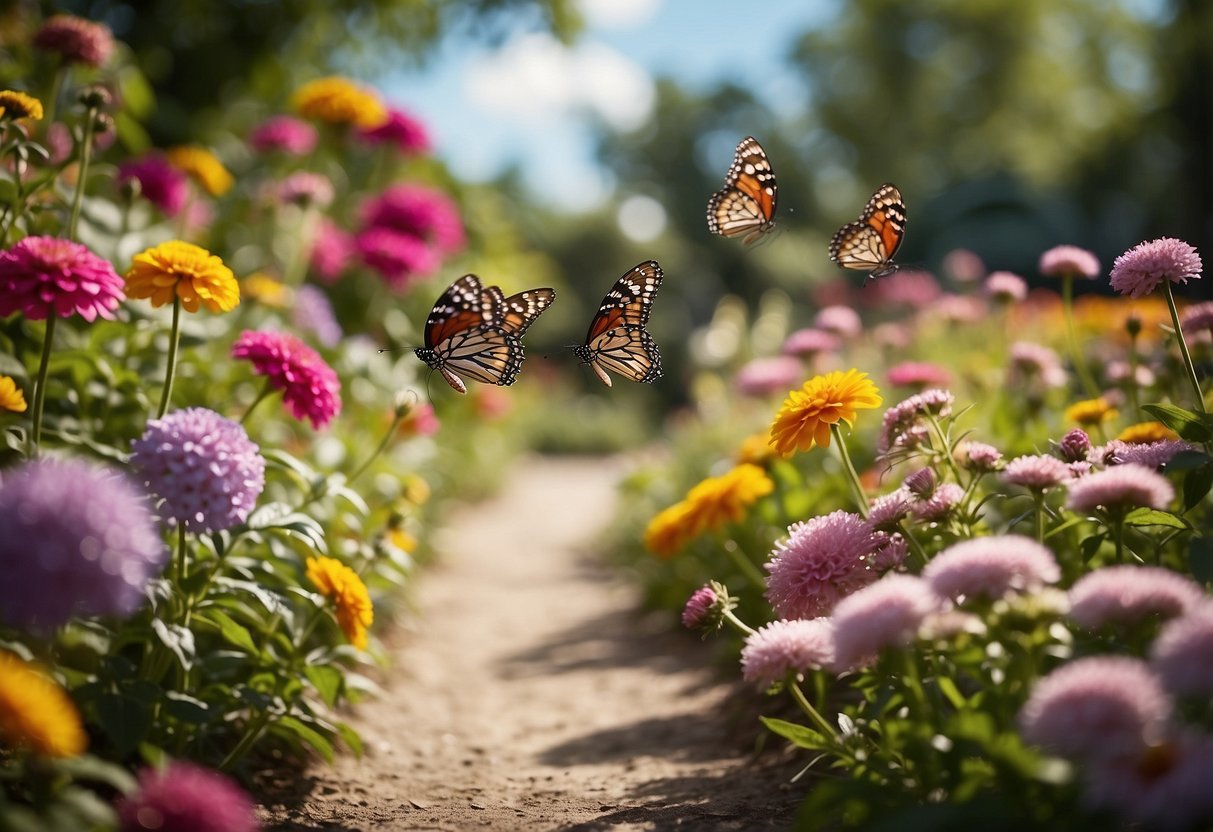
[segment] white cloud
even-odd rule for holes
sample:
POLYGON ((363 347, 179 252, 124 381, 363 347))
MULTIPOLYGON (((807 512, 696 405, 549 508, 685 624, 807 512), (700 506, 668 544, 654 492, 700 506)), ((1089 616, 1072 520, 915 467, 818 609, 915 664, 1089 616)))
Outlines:
POLYGON ((662 4, 662 0, 578 0, 577 6, 590 28, 617 29, 631 29, 651 20, 662 4))

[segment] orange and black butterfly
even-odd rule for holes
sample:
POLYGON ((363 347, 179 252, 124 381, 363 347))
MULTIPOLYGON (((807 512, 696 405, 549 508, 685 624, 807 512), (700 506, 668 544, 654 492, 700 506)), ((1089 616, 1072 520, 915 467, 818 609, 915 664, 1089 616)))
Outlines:
POLYGON ((834 235, 829 246, 829 256, 835 263, 845 268, 870 272, 868 278, 875 278, 891 274, 899 268, 892 260, 904 238, 907 220, 906 207, 896 186, 887 182, 879 188, 869 200, 859 220, 842 226, 834 235))
POLYGON ((460 394, 467 390, 461 375, 473 381, 507 386, 515 382, 525 356, 520 337, 554 299, 554 290, 547 288, 529 290, 507 298, 497 286, 483 287, 476 275, 468 274, 455 281, 439 298, 427 318, 424 330, 424 346, 415 350, 416 355, 431 368, 440 372, 449 385, 460 394))
POLYGON ((753 137, 747 137, 738 144, 725 181, 725 187, 711 196, 707 208, 707 222, 710 233, 729 237, 744 236, 744 243, 749 244, 773 228, 778 194, 776 179, 765 151, 753 137))
POLYGON ((575 346, 573 351, 583 362, 588 364, 607 387, 613 386, 608 369, 631 381, 649 383, 662 376, 659 348, 645 327, 650 317, 653 300, 663 280, 663 271, 656 261, 651 260, 639 264, 619 279, 604 298, 598 311, 591 322, 584 344, 575 346))

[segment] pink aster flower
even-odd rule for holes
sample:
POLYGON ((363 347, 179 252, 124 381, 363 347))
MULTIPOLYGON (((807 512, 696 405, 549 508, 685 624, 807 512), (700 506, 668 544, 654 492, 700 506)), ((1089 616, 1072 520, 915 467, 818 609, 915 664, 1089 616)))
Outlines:
POLYGON ((1058 444, 1057 451, 1061 459, 1069 463, 1086 461, 1091 450, 1091 443, 1088 435, 1080 428, 1074 428, 1065 434, 1058 444))
POLYGON ((276 185, 275 196, 280 203, 297 205, 304 207, 314 206, 320 209, 327 208, 333 201, 335 194, 331 181, 323 175, 304 171, 298 171, 289 175, 276 185))
POLYGON ((1113 439, 1091 454, 1105 465, 1111 466, 1127 464, 1135 464, 1156 470, 1166 465, 1173 457, 1182 452, 1198 450, 1197 446, 1182 440, 1163 440, 1147 443, 1131 443, 1113 439))
POLYGON ((1016 458, 1007 463, 1000 476, 1007 483, 1020 486, 1033 491, 1044 490, 1057 485, 1070 479, 1071 473, 1067 464, 1058 458, 1047 455, 1025 455, 1016 458))
POLYGON ((147 200, 167 217, 175 217, 181 211, 188 195, 188 180, 186 174, 170 164, 162 155, 154 154, 138 159, 124 162, 119 164, 116 182, 121 186, 132 182, 137 184, 139 196, 147 200))
POLYGON ((1142 297, 1152 292, 1165 280, 1175 283, 1185 283, 1191 279, 1199 279, 1203 268, 1200 255, 1189 243, 1173 238, 1161 238, 1153 241, 1143 242, 1116 258, 1112 268, 1110 280, 1112 288, 1118 292, 1133 297, 1142 297))
POLYGON ((287 115, 277 115, 268 119, 251 132, 248 140, 251 147, 261 153, 279 152, 292 156, 305 156, 315 149, 318 139, 317 129, 309 123, 287 115))
POLYGON ((1062 575, 1052 552, 1032 539, 1016 535, 1003 535, 968 539, 948 547, 935 556, 923 570, 922 576, 939 596, 956 600, 979 597, 996 600, 1011 592, 1024 592, 1057 582, 1062 575))
POLYGON ((1100 264, 1098 258, 1090 251, 1071 245, 1060 245, 1045 251, 1041 256, 1037 268, 1042 274, 1052 277, 1063 277, 1068 275, 1075 278, 1096 279, 1100 274, 1100 264))
POLYGON ((1213 738, 1206 735, 1192 735, 1151 746, 1135 756, 1096 761, 1084 771, 1084 802, 1093 809, 1113 812, 1125 823, 1121 828, 1157 830, 1161 832, 1206 829, 1213 818, 1213 790, 1209 790, 1209 771, 1213 769, 1213 738))
POLYGON ((998 468, 1002 460, 1002 452, 990 444, 974 441, 969 441, 964 443, 958 448, 957 457, 961 465, 967 470, 979 472, 991 472, 998 468))
POLYGON ((904 361, 889 368, 886 374, 888 381, 895 386, 905 386, 918 388, 947 387, 952 383, 951 375, 946 368, 930 362, 904 361))
POLYGON ((753 359, 739 368, 733 380, 734 387, 744 395, 758 398, 768 396, 775 393, 785 394, 790 389, 799 385, 804 375, 800 362, 791 356, 779 356, 753 359))
POLYGON ((1013 273, 1006 271, 997 271, 992 273, 986 278, 983 288, 984 293, 992 300, 998 303, 1007 304, 1025 301, 1027 297, 1027 285, 1023 278, 1013 273))
POLYGON ((954 509, 958 506, 964 495, 964 489, 955 483, 943 483, 936 488, 929 498, 916 501, 911 508, 914 515, 920 519, 928 521, 937 521, 943 519, 954 509))
POLYGON ((979 255, 967 249, 955 249, 948 252, 943 259, 942 265, 944 273, 958 283, 977 283, 986 273, 986 267, 979 255))
POLYGON ((377 127, 358 130, 357 135, 364 143, 375 145, 389 145, 395 147, 401 154, 414 155, 427 152, 431 145, 428 132, 423 124, 413 116, 397 108, 388 108, 386 121, 377 127))
POLYGON ((1073 511, 1088 513, 1098 508, 1125 511, 1142 506, 1158 509, 1165 509, 1175 497, 1174 488, 1168 480, 1152 469, 1137 464, 1129 463, 1093 473, 1070 482, 1066 506, 1073 511))
POLYGON ((77 315, 90 322, 98 318, 115 319, 114 312, 124 298, 124 282, 110 263, 94 254, 83 245, 63 239, 44 236, 31 236, 23 239, 9 249, 0 253, 0 318, 18 311, 28 320, 42 320, 53 314, 61 319, 77 315))
POLYGON ((936 480, 933 470, 929 468, 921 468, 906 476, 901 486, 919 499, 928 499, 935 490, 936 486, 936 480))
POLYGON ((742 677, 749 682, 755 682, 767 687, 784 680, 791 674, 798 674, 831 666, 834 658, 832 622, 825 618, 778 620, 767 624, 748 637, 741 652, 742 677))
POLYGON ((1213 300, 1192 305, 1183 310, 1180 316, 1181 325, 1184 331, 1208 330, 1213 332, 1213 300))
POLYGON ((942 608, 942 601, 922 578, 904 574, 891 574, 841 600, 833 612, 835 668, 842 671, 864 665, 875 659, 884 648, 904 646, 912 641, 926 618, 942 608))
POLYGON ((119 801, 117 807, 122 832, 141 832, 145 830, 171 830, 175 832, 256 832, 259 828, 253 801, 235 782, 220 773, 185 762, 174 761, 162 770, 147 768, 140 772, 137 791, 119 801))
POLYGON ((911 396, 886 411, 882 420, 882 428, 878 440, 878 451, 882 456, 893 450, 914 448, 928 439, 927 420, 931 417, 943 419, 951 415, 954 395, 945 390, 933 388, 911 396))
POLYGON ((1165 624, 1150 649, 1150 663, 1161 678, 1166 689, 1177 696, 1209 697, 1213 692, 1213 603, 1206 600, 1184 615, 1165 624))
POLYGON ((681 615, 681 622, 687 629, 716 629, 721 621, 722 602, 714 587, 709 583, 697 589, 688 599, 681 615))
POLYGON ((833 334, 817 328, 802 328, 790 334, 784 342, 781 349, 782 354, 804 357, 811 357, 821 353, 836 351, 840 345, 838 337, 833 334))
POLYGON ((1048 347, 1028 342, 1020 342, 1011 345, 1011 360, 1008 375, 1008 383, 1013 386, 1037 381, 1047 388, 1058 388, 1067 385, 1067 376, 1057 353, 1048 347))
POLYGON ((341 412, 340 383, 337 375, 317 353, 293 335, 280 332, 247 330, 240 335, 230 351, 233 358, 250 360, 255 373, 266 377, 269 385, 274 389, 283 391, 285 404, 296 419, 307 418, 316 430, 326 426, 341 412))
POLYGON ((891 532, 897 531, 900 523, 910 512, 914 497, 903 486, 878 498, 871 503, 869 510, 868 522, 875 529, 880 531, 891 532))
POLYGON ((101 67, 108 61, 114 50, 114 42, 111 30, 105 25, 67 14, 57 14, 47 19, 33 37, 33 45, 43 51, 57 54, 66 63, 79 63, 94 67, 101 67))
POLYGON ((820 310, 815 317, 814 322, 815 327, 843 338, 851 338, 857 336, 862 330, 862 323, 858 314, 848 306, 837 305, 826 307, 820 310))
POLYGON ((1145 662, 1135 658, 1116 656, 1098 656, 1072 660, 1038 681, 1019 715, 1020 732, 1027 743, 1043 747, 1062 756, 1092 758, 1137 754, 1163 735, 1172 706, 1157 677, 1145 662))
POLYGON ((1134 624, 1148 617, 1173 618, 1195 608, 1205 597, 1203 590, 1195 582, 1168 569, 1145 566, 1120 565, 1102 568, 1086 574, 1076 582, 1069 592, 1071 618, 1083 627, 1097 629, 1112 624, 1134 624))
POLYGON ((336 281, 354 258, 357 253, 357 246, 353 236, 326 218, 322 218, 317 226, 311 249, 311 267, 323 282, 332 283, 336 281))
POLYGON ((452 253, 462 249, 466 242, 466 234, 455 203, 443 193, 417 185, 403 184, 391 187, 365 205, 362 212, 364 225, 370 228, 385 228, 431 243, 440 253, 452 253))
POLYGON ((398 291, 403 291, 416 282, 434 273, 439 267, 439 256, 427 243, 415 237, 384 227, 373 227, 363 231, 356 236, 354 243, 363 261, 380 275, 389 286, 398 291))

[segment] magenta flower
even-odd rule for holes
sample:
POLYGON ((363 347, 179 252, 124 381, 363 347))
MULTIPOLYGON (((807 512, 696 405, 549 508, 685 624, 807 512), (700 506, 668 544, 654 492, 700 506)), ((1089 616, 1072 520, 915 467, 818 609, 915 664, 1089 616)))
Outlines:
POLYGON ((1006 304, 1025 301, 1028 290, 1026 281, 1018 275, 1007 271, 997 271, 992 273, 986 278, 983 288, 985 295, 995 302, 1006 304))
POLYGON ((815 315, 814 326, 819 329, 836 335, 842 338, 851 338, 859 335, 862 330, 862 323, 858 314, 848 306, 836 305, 823 308, 815 315))
POLYGON ((114 42, 111 30, 105 25, 67 14, 57 14, 47 19, 33 37, 33 45, 43 51, 58 54, 64 63, 79 63, 94 67, 101 67, 108 61, 114 50, 114 42))
POLYGON ((974 538, 954 544, 937 554, 924 569, 922 575, 937 595, 955 600, 979 597, 996 600, 1011 592, 1024 592, 1057 582, 1062 574, 1051 551, 1029 538, 1013 535, 974 538))
POLYGON ((1061 459, 1069 463, 1087 461, 1092 446, 1088 435, 1080 428, 1074 428, 1065 434, 1058 444, 1057 450, 1061 459))
POLYGON ((253 801, 234 781, 219 773, 190 763, 174 761, 162 770, 147 768, 139 774, 137 791, 119 800, 117 807, 121 832, 143 832, 147 830, 161 830, 175 832, 255 832, 260 828, 253 801))
POLYGON ((747 682, 755 682, 767 687, 784 680, 791 674, 799 674, 832 666, 834 659, 833 634, 831 623, 827 618, 779 620, 769 623, 747 637, 741 652, 742 675, 747 682))
POLYGON ((1072 474, 1069 467, 1063 460, 1047 455, 1025 455, 1016 458, 1007 463, 1000 475, 1003 480, 1009 484, 1018 485, 1033 491, 1042 491, 1055 486, 1070 479, 1072 474))
POLYGON ((137 182, 140 196, 148 201, 167 217, 175 217, 181 211, 188 195, 188 180, 186 174, 170 164, 162 155, 153 154, 136 160, 121 162, 118 167, 117 182, 120 186, 130 182, 137 182))
POLYGON ((957 457, 960 463, 965 469, 977 472, 991 472, 998 468, 1002 460, 1002 453, 995 447, 986 443, 974 441, 969 441, 962 444, 958 450, 957 457))
POLYGON ((462 249, 466 242, 466 234, 455 203, 445 194, 417 185, 404 184, 390 187, 378 197, 369 201, 363 208, 363 222, 367 228, 386 228, 431 244, 441 253, 452 253, 462 249))
POLYGON ((1213 692, 1213 604, 1206 600, 1182 616, 1165 624, 1150 649, 1150 662, 1155 671, 1161 678, 1166 689, 1177 696, 1209 697, 1213 692))
POLYGON ((1100 274, 1100 264, 1098 258, 1090 251, 1071 245, 1059 245, 1044 252, 1039 259, 1038 270, 1044 275, 1058 278, 1067 276, 1095 280, 1100 274))
POLYGON ((1144 506, 1156 509, 1165 509, 1175 497, 1174 488, 1168 480, 1152 469, 1131 462, 1096 472, 1070 482, 1066 506, 1073 511, 1087 513, 1099 508, 1122 511, 1144 506))
POLYGON ((18 311, 28 320, 43 320, 51 314, 61 318, 79 315, 90 323, 97 318, 115 319, 114 312, 124 298, 124 282, 110 263, 94 254, 83 245, 63 239, 43 236, 31 236, 23 239, 9 249, 0 253, 0 318, 18 311))
POLYGON ((1185 283, 1191 279, 1199 279, 1203 268, 1201 258, 1196 249, 1184 241, 1173 238, 1161 238, 1153 241, 1143 242, 1116 258, 1112 268, 1110 280, 1112 288, 1118 292, 1135 298, 1144 296, 1152 292, 1165 280, 1174 283, 1185 283))
POLYGON ((911 508, 914 515, 920 519, 928 521, 936 521, 944 518, 963 500, 964 490, 957 483, 942 483, 932 492, 928 498, 916 501, 911 508))
POLYGON ((953 249, 944 256, 942 266, 945 273, 958 283, 977 283, 986 273, 986 267, 979 255, 967 249, 953 249))
POLYGON ((284 392, 284 402, 296 420, 307 418, 316 430, 325 427, 341 412, 340 383, 337 375, 318 354, 295 336, 280 332, 248 330, 242 333, 232 347, 231 354, 233 358, 250 360, 256 374, 265 376, 271 388, 284 392))
POLYGON ((792 355, 802 357, 811 357, 820 353, 831 352, 835 351, 840 345, 839 339, 834 334, 815 328, 804 328, 795 331, 789 335, 782 345, 781 352, 785 355, 792 355))
POLYGON ((1181 737, 1143 750, 1140 754, 1129 757, 1096 761, 1085 770, 1084 802, 1093 809, 1109 811, 1119 815, 1124 824, 1118 827, 1164 832, 1205 829, 1213 815, 1213 790, 1209 790, 1209 773, 1213 768, 1213 736, 1196 735, 1181 737))
POLYGON ((839 601, 833 613, 835 668, 841 672, 871 663, 885 648, 904 646, 912 641, 926 618, 941 609, 942 601, 922 578, 904 574, 891 574, 839 601))
POLYGON ((921 389, 935 387, 947 387, 952 383, 951 375, 945 367, 929 362, 907 361, 896 364, 888 369, 886 376, 891 385, 913 387, 921 389))
POLYGON ((800 362, 795 358, 788 356, 755 358, 739 368, 733 380, 734 387, 744 395, 757 398, 765 397, 775 393, 786 394, 788 390, 799 385, 803 378, 803 372, 800 362))
POLYGON ((335 194, 331 181, 323 175, 304 171, 296 171, 277 184, 274 195, 279 202, 286 204, 293 204, 304 208, 312 206, 321 209, 327 208, 333 201, 335 194))
POLYGON ((386 121, 376 127, 368 129, 359 129, 356 136, 366 143, 376 145, 384 144, 393 146, 401 153, 407 155, 421 154, 429 151, 431 144, 427 130, 421 122, 411 115, 397 108, 388 108, 386 121))
POLYGON ((314 286, 306 284, 296 290, 294 298, 294 306, 291 313, 292 323, 305 333, 309 333, 324 347, 331 348, 337 345, 343 336, 342 330, 335 317, 332 305, 324 291, 314 286))
POLYGON ((722 606, 721 600, 712 585, 708 584, 699 588, 688 598, 681 615, 681 622, 687 629, 715 629, 721 621, 720 613, 722 606))
POLYGON ((384 227, 373 227, 359 233, 354 241, 358 252, 365 263, 381 275, 387 284, 397 291, 402 291, 417 281, 435 272, 439 265, 439 257, 429 245, 418 238, 384 227))
POLYGON ((1025 741, 1066 757, 1112 757, 1138 753, 1163 735, 1172 706, 1157 677, 1142 660, 1117 656, 1097 656, 1077 659, 1063 665, 1038 682, 1019 714, 1020 731, 1025 741))
POLYGON ((311 249, 311 267, 324 282, 331 283, 336 281, 354 258, 358 250, 353 236, 326 218, 322 218, 317 226, 311 249))
POLYGON ((1097 629, 1110 625, 1134 625, 1147 617, 1174 618, 1196 607, 1205 597, 1203 590, 1193 581, 1170 570, 1156 567, 1120 565, 1101 568, 1081 577, 1070 590, 1070 617, 1084 628, 1097 629))
POLYGON ((251 147, 262 153, 279 152, 293 156, 303 156, 309 154, 315 149, 318 139, 317 129, 309 123, 286 115, 277 115, 268 119, 251 132, 248 140, 251 147))

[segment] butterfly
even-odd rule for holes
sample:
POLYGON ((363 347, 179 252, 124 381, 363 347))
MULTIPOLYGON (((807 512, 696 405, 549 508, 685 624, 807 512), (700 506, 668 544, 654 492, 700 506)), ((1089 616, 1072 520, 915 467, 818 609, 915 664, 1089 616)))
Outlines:
POLYGON ((659 348, 646 328, 654 297, 662 282, 663 272, 657 261, 649 260, 638 265, 620 278, 606 295, 590 324, 585 343, 574 347, 575 354, 592 368, 602 382, 610 388, 612 381, 606 370, 612 371, 631 381, 651 383, 662 376, 659 348))
POLYGON ((483 287, 476 275, 468 274, 455 281, 438 299, 427 318, 424 329, 424 346, 415 350, 416 355, 431 368, 440 372, 449 385, 459 393, 466 393, 466 384, 458 373, 474 381, 507 386, 515 381, 525 357, 520 337, 555 298, 555 290, 547 288, 529 290, 507 298, 497 286, 483 287))
POLYGON ((749 244, 773 228, 778 192, 776 179, 765 151, 753 137, 747 137, 738 144, 725 181, 725 187, 711 196, 707 208, 707 222, 710 233, 730 237, 744 235, 744 243, 749 244))
POLYGON ((907 219, 906 207, 896 186, 887 182, 879 188, 868 201, 859 220, 842 226, 834 235, 829 246, 829 257, 838 265, 849 269, 869 271, 868 278, 876 278, 893 273, 899 268, 892 260, 903 240, 907 219))

